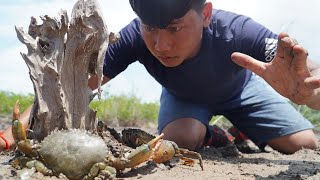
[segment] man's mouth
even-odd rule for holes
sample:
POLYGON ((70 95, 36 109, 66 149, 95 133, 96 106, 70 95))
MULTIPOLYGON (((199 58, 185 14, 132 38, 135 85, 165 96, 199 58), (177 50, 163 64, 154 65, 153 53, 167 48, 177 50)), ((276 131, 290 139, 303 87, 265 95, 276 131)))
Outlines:
POLYGON ((169 56, 157 56, 161 59, 168 60, 172 57, 169 56))
POLYGON ((176 57, 174 56, 158 56, 158 59, 166 61, 174 60, 176 57))

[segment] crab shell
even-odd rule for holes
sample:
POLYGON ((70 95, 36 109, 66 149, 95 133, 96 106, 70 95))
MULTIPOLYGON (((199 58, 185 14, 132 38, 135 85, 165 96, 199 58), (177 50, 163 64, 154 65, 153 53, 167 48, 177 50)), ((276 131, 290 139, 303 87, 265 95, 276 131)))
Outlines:
POLYGON ((157 136, 153 136, 155 135, 150 134, 143 130, 134 128, 125 128, 127 129, 123 129, 121 133, 122 135, 122 141, 127 145, 133 148, 135 148, 142 145, 147 143, 156 137, 157 136))
POLYGON ((87 175, 94 164, 98 162, 103 162, 109 151, 105 143, 99 136, 95 135, 83 130, 72 129, 72 130, 55 131, 48 136, 42 141, 40 149, 38 151, 47 167, 54 171, 54 173, 62 173, 70 179, 80 179, 87 175))

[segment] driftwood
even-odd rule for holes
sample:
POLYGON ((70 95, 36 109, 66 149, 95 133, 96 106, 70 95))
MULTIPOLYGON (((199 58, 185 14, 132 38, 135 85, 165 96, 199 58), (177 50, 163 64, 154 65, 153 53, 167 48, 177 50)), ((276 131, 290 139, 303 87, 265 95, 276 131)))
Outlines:
POLYGON ((100 95, 100 88, 102 77, 102 71, 103 61, 109 41, 109 33, 98 4, 95 0, 79 0, 74 6, 72 11, 70 23, 66 10, 60 10, 57 16, 53 18, 46 15, 41 17, 43 24, 38 25, 36 19, 32 17, 31 20, 28 33, 25 33, 22 28, 16 27, 17 36, 20 41, 27 46, 28 54, 21 53, 29 69, 29 74, 34 87, 35 99, 32 112, 30 116, 30 122, 29 126, 32 131, 32 137, 38 140, 42 140, 45 137, 52 131, 56 129, 78 128, 90 130, 95 128, 96 122, 96 112, 90 109, 88 105, 94 96, 93 92, 88 86, 88 78, 93 74, 97 75, 99 80, 98 91, 100 95))

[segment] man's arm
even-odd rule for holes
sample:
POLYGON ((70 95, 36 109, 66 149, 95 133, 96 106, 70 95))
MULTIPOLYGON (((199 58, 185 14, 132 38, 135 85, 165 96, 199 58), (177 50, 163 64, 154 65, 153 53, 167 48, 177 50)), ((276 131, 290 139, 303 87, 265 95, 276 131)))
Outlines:
POLYGON ((279 35, 276 57, 269 63, 265 63, 257 60, 247 55, 240 53, 233 53, 231 57, 234 62, 243 67, 249 69, 264 79, 280 94, 289 99, 293 102, 299 104, 304 104, 314 109, 320 110, 320 66, 308 59, 308 52, 293 39, 286 34, 283 33, 279 35))

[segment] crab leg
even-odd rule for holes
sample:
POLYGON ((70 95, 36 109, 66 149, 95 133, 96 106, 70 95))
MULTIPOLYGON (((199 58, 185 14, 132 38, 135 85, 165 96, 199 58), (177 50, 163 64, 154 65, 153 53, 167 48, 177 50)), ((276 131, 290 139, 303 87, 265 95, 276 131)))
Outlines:
POLYGON ((109 177, 107 178, 112 179, 114 179, 116 177, 116 173, 117 173, 115 168, 107 165, 107 164, 100 162, 102 163, 98 163, 94 164, 90 170, 89 174, 82 179, 85 180, 89 180, 94 179, 97 175, 98 177, 98 175, 101 170, 105 170, 108 173, 109 177))
POLYGON ((49 175, 52 176, 53 174, 53 172, 49 169, 41 162, 37 160, 32 160, 28 162, 27 161, 26 165, 30 170, 33 167, 39 172, 45 175, 49 175))
POLYGON ((203 163, 202 158, 200 154, 196 152, 190 151, 188 149, 180 148, 178 150, 178 154, 175 155, 182 158, 181 159, 185 161, 186 165, 192 164, 193 160, 189 158, 183 157, 183 155, 188 155, 196 159, 199 159, 199 163, 202 170, 204 170, 203 165, 203 163))

